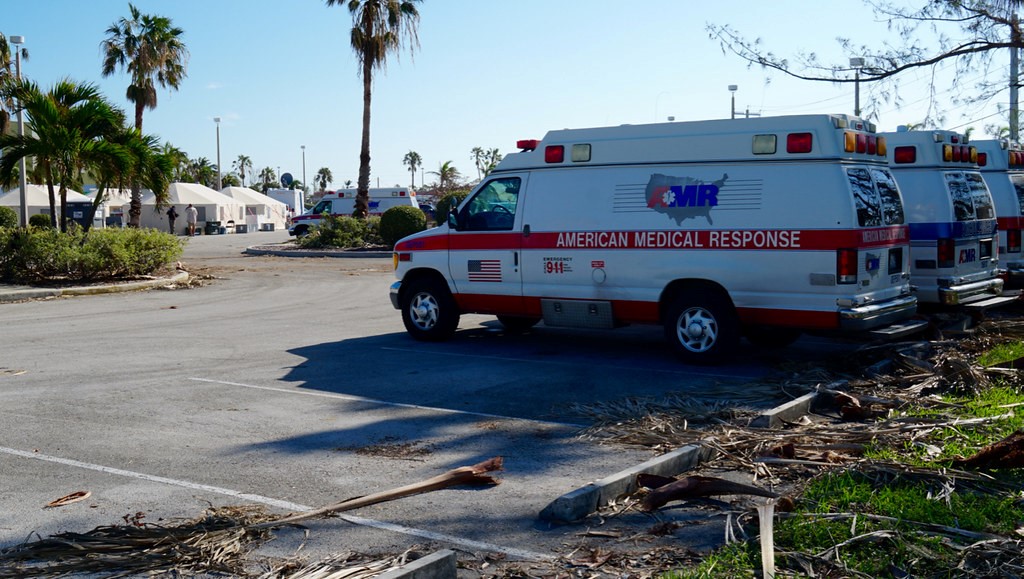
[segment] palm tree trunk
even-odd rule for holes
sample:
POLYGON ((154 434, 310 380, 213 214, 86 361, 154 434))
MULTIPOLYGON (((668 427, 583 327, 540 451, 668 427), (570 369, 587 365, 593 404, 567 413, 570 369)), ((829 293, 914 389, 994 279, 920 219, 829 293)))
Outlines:
POLYGON ((355 204, 354 217, 364 219, 368 214, 370 167, 370 122, 372 75, 372 67, 369 59, 364 59, 363 72, 363 104, 362 135, 356 200, 355 204))
POLYGON ((65 183, 62 183, 59 190, 60 196, 60 228, 61 232, 67 232, 67 213, 66 209, 67 187, 65 183))
MULTIPOLYGON (((128 226, 136 228, 141 227, 141 186, 138 180, 133 180, 132 186, 128 226)), ((141 99, 135 103, 135 126, 141 135, 143 120, 144 103, 141 99)))
POLYGON ((51 220, 51 225, 55 230, 58 225, 56 210, 56 195, 54 190, 52 173, 48 166, 47 171, 47 177, 48 197, 51 220))

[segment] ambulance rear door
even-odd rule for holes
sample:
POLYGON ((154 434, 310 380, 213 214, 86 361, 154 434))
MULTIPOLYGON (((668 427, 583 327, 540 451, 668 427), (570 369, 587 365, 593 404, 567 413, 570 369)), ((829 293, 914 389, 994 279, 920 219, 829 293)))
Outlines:
POLYGON ((455 297, 462 311, 514 315, 523 315, 521 267, 522 225, 522 199, 519 192, 525 190, 528 174, 503 174, 486 179, 461 206, 456 217, 456 226, 449 232, 449 267, 451 278, 456 290, 455 297))

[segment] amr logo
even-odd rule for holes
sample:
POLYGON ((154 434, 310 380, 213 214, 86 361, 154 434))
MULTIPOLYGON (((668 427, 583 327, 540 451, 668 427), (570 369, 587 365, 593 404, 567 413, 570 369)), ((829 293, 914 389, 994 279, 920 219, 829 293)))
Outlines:
POLYGON ((707 182, 689 177, 678 177, 659 174, 652 174, 646 187, 645 194, 647 207, 661 213, 665 213, 679 225, 686 219, 703 216, 712 225, 711 209, 719 204, 718 196, 720 189, 729 177, 725 173, 721 179, 711 182, 707 182))

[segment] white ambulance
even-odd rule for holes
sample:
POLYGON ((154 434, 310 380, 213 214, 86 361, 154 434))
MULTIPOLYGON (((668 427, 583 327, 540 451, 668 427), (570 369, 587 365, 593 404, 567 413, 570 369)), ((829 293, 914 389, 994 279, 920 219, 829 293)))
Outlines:
POLYGON ((1022 226, 1024 226, 1024 212, 1021 207, 1024 203, 1024 152, 1018 144, 1003 140, 990 140, 971 141, 978 150, 977 161, 986 184, 993 198, 997 216, 999 240, 999 258, 1007 288, 1014 289, 1024 288, 1024 251, 1022 251, 1022 226))
POLYGON ((968 145, 964 136, 951 131, 928 130, 882 133, 888 143, 888 160, 904 197, 911 242, 911 282, 921 303, 945 306, 970 305, 974 307, 998 305, 1009 300, 1000 297, 1004 283, 999 276, 997 222, 992 197, 978 168, 976 148, 968 145))
MULTIPOLYGON (((320 221, 323 214, 328 214, 336 217, 353 215, 355 208, 356 189, 338 189, 340 190, 327 192, 315 206, 307 212, 292 218, 292 222, 288 234, 301 237, 311 231, 320 221)), ((369 193, 369 216, 379 216, 389 209, 396 206, 407 206, 418 207, 415 191, 409 188, 370 188, 369 193)))
POLYGON ((868 122, 843 115, 808 115, 551 131, 540 141, 523 141, 475 188, 443 226, 404 238, 395 246, 396 281, 389 294, 409 333, 418 340, 441 340, 453 335, 462 313, 495 314, 508 331, 524 330, 541 320, 548 326, 608 328, 637 323, 662 325, 669 343, 686 362, 715 363, 735 347, 743 334, 756 343, 786 345, 805 331, 859 331, 889 329, 917 313, 909 281, 909 239, 900 192, 885 161, 885 145, 868 122))

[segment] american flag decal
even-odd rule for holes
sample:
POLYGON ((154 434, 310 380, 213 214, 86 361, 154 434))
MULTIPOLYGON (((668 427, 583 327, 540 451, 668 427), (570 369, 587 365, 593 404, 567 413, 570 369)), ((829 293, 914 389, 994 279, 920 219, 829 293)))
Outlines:
POLYGON ((468 279, 472 282, 501 282, 502 280, 500 260, 468 260, 468 279))

